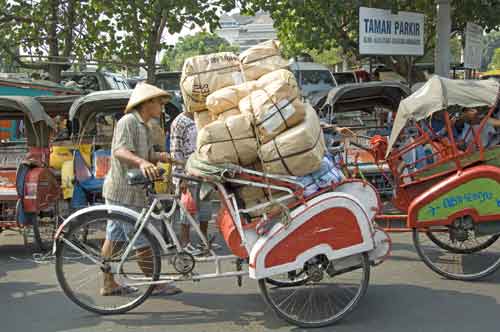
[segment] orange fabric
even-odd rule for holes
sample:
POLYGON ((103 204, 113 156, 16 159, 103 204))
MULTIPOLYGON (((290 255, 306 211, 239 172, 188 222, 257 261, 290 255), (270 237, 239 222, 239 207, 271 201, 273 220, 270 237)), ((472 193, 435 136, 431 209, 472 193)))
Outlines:
MULTIPOLYGON (((11 120, 0 120, 0 128, 6 129, 10 129, 12 125, 12 124, 11 120)), ((0 130, 0 139, 9 139, 10 137, 10 132, 5 130, 0 130)))
POLYGON ((196 203, 192 196, 190 191, 188 190, 187 190, 182 194, 181 198, 181 202, 186 208, 189 214, 190 214, 194 217, 197 213, 197 208, 196 203))

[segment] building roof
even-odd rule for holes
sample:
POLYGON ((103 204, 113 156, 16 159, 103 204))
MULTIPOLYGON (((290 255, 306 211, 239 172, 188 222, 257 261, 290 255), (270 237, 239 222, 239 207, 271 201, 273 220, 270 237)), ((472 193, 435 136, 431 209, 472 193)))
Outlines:
POLYGON ((268 13, 260 11, 261 12, 257 12, 255 16, 247 16, 239 14, 240 13, 229 15, 222 15, 219 22, 229 22, 233 21, 237 22, 241 26, 252 24, 273 24, 273 21, 271 17, 268 13))

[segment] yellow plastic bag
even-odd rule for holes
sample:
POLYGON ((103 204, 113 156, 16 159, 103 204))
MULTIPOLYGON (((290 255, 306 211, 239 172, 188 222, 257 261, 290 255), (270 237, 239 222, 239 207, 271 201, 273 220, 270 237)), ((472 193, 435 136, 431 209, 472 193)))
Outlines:
POLYGON ((62 163, 61 172, 61 188, 63 193, 63 197, 64 199, 68 199, 72 198, 73 191, 74 169, 73 160, 67 160, 69 161, 65 161, 62 163))
MULTIPOLYGON (((154 186, 157 193, 167 193, 169 188, 170 183, 166 181, 157 181, 159 182, 155 182, 154 186)), ((166 177, 170 176, 171 169, 171 164, 165 163, 159 163, 157 164, 158 168, 164 169, 166 171, 165 176, 166 177)))
MULTIPOLYGON (((75 150, 75 145, 63 145, 59 146, 55 145, 56 146, 51 146, 51 150, 49 164, 50 167, 56 169, 61 170, 64 162, 68 161, 73 159, 73 155, 72 150, 75 150)), ((92 144, 82 144, 78 147, 87 165, 91 165, 91 158, 92 144)))

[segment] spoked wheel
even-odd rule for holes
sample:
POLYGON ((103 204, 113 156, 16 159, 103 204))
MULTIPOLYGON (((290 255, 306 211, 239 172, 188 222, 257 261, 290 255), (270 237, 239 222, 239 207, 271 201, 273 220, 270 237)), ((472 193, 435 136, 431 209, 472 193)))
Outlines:
MULTIPOLYGON (((26 224, 23 230, 23 234, 25 246, 29 247, 31 242, 32 250, 40 252, 44 252, 49 251, 52 247, 53 241, 53 237, 57 228, 58 213, 57 204, 56 204, 53 210, 47 213, 39 213, 41 214, 29 213, 25 213, 26 224)), ((16 220, 20 220, 20 215, 22 207, 23 209, 20 198, 16 204, 16 220)))
MULTIPOLYGON (((332 324, 343 318, 358 305, 368 287, 370 270, 369 260, 366 254, 359 255, 350 257, 341 261, 329 262, 326 257, 322 256, 317 257, 307 262, 304 268, 307 278, 299 282, 282 284, 269 282, 270 279, 259 279, 259 286, 265 300, 280 317, 293 324, 303 327, 320 327, 332 324)), ((274 278, 270 280, 281 280, 274 278)))
POLYGON ((126 312, 141 304, 151 293, 155 286, 144 284, 159 279, 161 267, 161 254, 159 245, 151 233, 144 229, 130 252, 124 257, 126 249, 133 237, 135 220, 125 216, 108 211, 95 211, 79 218, 68 230, 58 244, 56 255, 56 272, 58 281, 66 295, 75 303, 85 309, 100 314, 117 314, 126 312), (101 252, 107 232, 114 240, 109 243, 108 252, 112 256, 104 257, 101 252), (122 270, 118 271, 119 262, 124 259, 122 270), (107 227, 108 220, 113 222, 107 227))
POLYGON ((265 279, 266 282, 270 284, 278 287, 295 286, 301 285, 307 282, 308 276, 305 270, 296 270, 288 272, 282 274, 274 275, 265 279))
POLYGON ((425 231, 413 230, 413 238, 415 246, 420 257, 427 266, 437 273, 449 279, 462 280, 476 280, 487 276, 493 273, 500 268, 500 241, 497 241, 500 235, 492 235, 478 236, 473 228, 461 227, 456 227, 456 224, 449 226, 436 226, 430 227, 425 231))

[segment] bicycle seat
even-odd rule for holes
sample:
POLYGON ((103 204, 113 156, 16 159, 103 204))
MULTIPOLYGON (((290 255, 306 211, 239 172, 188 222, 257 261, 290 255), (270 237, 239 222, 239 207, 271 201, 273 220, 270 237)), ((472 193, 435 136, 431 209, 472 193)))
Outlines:
MULTIPOLYGON (((152 181, 142 174, 141 170, 139 169, 132 169, 127 172, 127 176, 128 184, 131 185, 141 185, 150 184, 153 182, 152 181)), ((159 171, 160 176, 162 176, 165 174, 165 170, 160 168, 159 171)))

